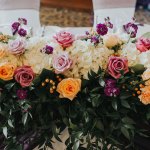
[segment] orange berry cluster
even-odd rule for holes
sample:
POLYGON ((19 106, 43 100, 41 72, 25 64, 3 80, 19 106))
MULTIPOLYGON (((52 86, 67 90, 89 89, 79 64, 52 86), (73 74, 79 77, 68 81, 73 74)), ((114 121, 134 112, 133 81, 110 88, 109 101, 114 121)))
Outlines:
POLYGON ((137 86, 134 90, 136 92, 132 94, 135 98, 136 94, 139 95, 141 94, 141 92, 140 88, 144 88, 144 85, 142 84, 140 84, 138 88, 137 86))
POLYGON ((56 82, 58 81, 59 82, 63 79, 61 77, 57 75, 58 76, 56 76, 57 81, 55 81, 51 79, 47 78, 44 80, 45 81, 41 83, 41 86, 44 87, 47 85, 49 85, 50 89, 49 87, 49 91, 52 95, 56 89, 56 82))

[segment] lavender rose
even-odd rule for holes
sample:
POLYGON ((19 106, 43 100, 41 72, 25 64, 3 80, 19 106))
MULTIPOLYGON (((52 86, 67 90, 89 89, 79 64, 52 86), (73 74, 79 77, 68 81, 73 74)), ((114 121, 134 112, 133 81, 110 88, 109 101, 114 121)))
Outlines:
POLYGON ((129 71, 128 66, 128 60, 125 58, 115 56, 111 56, 109 59, 108 68, 108 73, 113 77, 116 79, 120 78, 121 76, 121 75, 120 71, 124 71, 124 74, 128 72, 129 71))
POLYGON ((53 68, 55 69, 55 73, 57 73, 58 74, 63 72, 70 68, 73 62, 72 61, 69 57, 67 53, 61 53, 59 54, 54 56, 53 61, 52 59, 53 68))
POLYGON ((14 75, 15 79, 18 83, 21 83, 19 84, 23 87, 26 87, 30 86, 30 85, 34 78, 34 73, 30 66, 21 66, 23 67, 18 67, 15 71, 14 75))
POLYGON ((67 48, 67 47, 71 46, 74 41, 75 40, 74 35, 69 32, 63 31, 62 31, 58 33, 54 36, 54 38, 63 48, 67 48))
POLYGON ((22 39, 17 39, 13 41, 11 41, 8 43, 9 47, 9 51, 13 54, 16 55, 20 55, 24 53, 25 49, 25 41, 22 39))

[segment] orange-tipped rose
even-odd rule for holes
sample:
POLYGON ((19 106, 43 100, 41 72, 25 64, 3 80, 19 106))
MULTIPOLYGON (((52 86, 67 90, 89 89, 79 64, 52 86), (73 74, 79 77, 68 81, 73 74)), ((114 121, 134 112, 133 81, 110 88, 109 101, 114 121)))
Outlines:
POLYGON ((145 86, 145 87, 141 89, 142 91, 141 95, 139 97, 141 102, 146 105, 149 104, 150 104, 150 84, 149 86, 145 86))
POLYGON ((65 79, 60 82, 57 87, 57 92, 60 93, 60 98, 67 98, 71 100, 73 100, 79 91, 80 91, 81 87, 81 80, 79 79, 67 78, 69 79, 65 79))
POLYGON ((8 63, 1 65, 0 68, 0 79, 7 81, 7 80, 11 80, 13 78, 15 67, 12 65, 8 63))
POLYGON ((145 84, 148 85, 150 85, 150 68, 149 68, 143 73, 142 78, 144 81, 147 80, 145 84))

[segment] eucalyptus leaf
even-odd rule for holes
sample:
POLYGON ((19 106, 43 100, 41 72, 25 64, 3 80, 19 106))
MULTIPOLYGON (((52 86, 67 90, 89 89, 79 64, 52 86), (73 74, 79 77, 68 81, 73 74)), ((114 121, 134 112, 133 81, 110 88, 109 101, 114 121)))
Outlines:
POLYGON ((134 120, 128 117, 124 117, 123 119, 122 117, 122 122, 126 124, 136 124, 134 120))
POLYGON ((112 106, 117 112, 118 107, 117 100, 113 100, 112 102, 112 106))
POLYGON ((80 143, 78 139, 74 144, 73 146, 73 150, 78 150, 80 143))
POLYGON ((129 103, 125 100, 121 100, 122 107, 123 106, 126 108, 130 108, 130 107, 129 103))
POLYGON ((8 125, 13 128, 14 128, 14 127, 11 120, 9 118, 8 123, 8 125))
POLYGON ((98 107, 99 106, 101 101, 100 98, 101 95, 99 94, 97 95, 94 96, 96 97, 91 98, 92 103, 93 107, 98 107))
POLYGON ((13 82, 15 83, 10 83, 5 85, 5 87, 8 91, 12 89, 10 88, 14 88, 12 87, 17 83, 13 82))
POLYGON ((6 138, 7 138, 8 132, 7 134, 8 130, 7 132, 7 127, 3 127, 2 130, 3 128, 3 133, 6 138))
POLYGON ((26 124, 28 116, 28 113, 25 113, 22 118, 22 121, 24 125, 26 124))
POLYGON ((125 127, 121 127, 121 131, 124 136, 129 140, 130 140, 130 136, 128 131, 125 127))
POLYGON ((101 120, 97 120, 96 125, 96 127, 102 131, 104 131, 104 126, 101 120))

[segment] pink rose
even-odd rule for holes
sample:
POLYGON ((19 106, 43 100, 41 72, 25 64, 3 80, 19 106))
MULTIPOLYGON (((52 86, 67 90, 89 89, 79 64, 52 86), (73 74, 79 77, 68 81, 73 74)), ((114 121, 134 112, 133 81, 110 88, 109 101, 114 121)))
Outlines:
POLYGON ((146 38, 143 37, 139 38, 136 44, 137 49, 141 52, 145 52, 149 50, 150 50, 150 38, 146 38))
POLYGON ((121 75, 120 71, 124 71, 124 74, 128 72, 129 71, 128 66, 128 60, 125 58, 115 56, 111 56, 109 59, 108 68, 108 73, 113 77, 116 79, 120 78, 121 76, 121 75))
POLYGON ((30 86, 30 85, 34 78, 34 73, 30 66, 21 66, 23 67, 18 67, 15 71, 14 75, 15 79, 18 83, 21 83, 19 84, 23 87, 26 87, 30 86))
POLYGON ((55 68, 55 73, 57 73, 58 74, 63 72, 70 68, 72 64, 73 63, 71 59, 69 58, 67 53, 61 53, 59 54, 54 56, 52 62, 54 70, 55 68))
POLYGON ((61 31, 55 35, 54 38, 63 48, 66 48, 72 45, 73 41, 75 40, 74 35, 69 32, 63 31, 61 31))
POLYGON ((24 53, 25 49, 25 41, 22 39, 17 39, 13 41, 10 41, 8 45, 9 45, 9 50, 12 54, 16 55, 20 55, 24 53))

